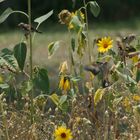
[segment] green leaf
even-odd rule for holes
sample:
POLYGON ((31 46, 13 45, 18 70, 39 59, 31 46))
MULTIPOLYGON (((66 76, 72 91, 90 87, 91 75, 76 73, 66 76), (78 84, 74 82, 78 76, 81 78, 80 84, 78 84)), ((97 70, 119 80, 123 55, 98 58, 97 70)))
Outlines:
POLYGON ((2 14, 0 17, 0 24, 4 22, 9 16, 11 14, 14 12, 11 8, 7 8, 2 14))
POLYGON ((0 88, 2 89, 6 89, 9 88, 9 85, 5 83, 6 84, 0 84, 0 88))
POLYGON ((27 50, 26 44, 22 42, 23 43, 17 44, 14 48, 14 55, 18 63, 18 65, 21 70, 22 71, 23 71, 25 63, 26 58, 27 50))
POLYGON ((60 106, 63 105, 64 101, 65 103, 67 99, 67 95, 62 95, 59 101, 59 104, 60 106))
POLYGON ((37 73, 35 73, 34 83, 35 85, 34 86, 43 91, 49 94, 49 82, 48 73, 46 69, 42 68, 40 69, 38 69, 37 73))
POLYGON ((13 52, 8 49, 4 48, 6 49, 1 50, 0 55, 0 66, 5 67, 7 67, 7 69, 13 72, 16 72, 18 68, 18 65, 16 60, 14 56, 13 57, 13 52))
POLYGON ((50 11, 50 12, 40 17, 35 19, 34 22, 38 22, 36 23, 40 24, 44 22, 46 20, 53 14, 53 10, 50 11))
POLYGON ((22 96, 24 96, 28 94, 33 88, 33 82, 32 84, 31 80, 23 82, 21 88, 21 92, 22 96))
POLYGON ((49 97, 58 107, 59 99, 59 98, 57 94, 55 93, 49 96, 49 97))
POLYGON ((118 75, 124 79, 126 81, 128 81, 134 84, 137 84, 137 82, 128 75, 124 74, 123 74, 116 69, 115 71, 116 71, 118 75))
POLYGON ((78 33, 80 30, 81 32, 82 25, 78 17, 77 16, 73 16, 70 24, 72 24, 74 26, 74 30, 78 33))
POLYGON ((6 0, 0 0, 0 3, 4 1, 6 0))
POLYGON ((9 48, 5 48, 2 50, 1 51, 2 54, 12 55, 13 53, 14 52, 8 49, 9 48))
POLYGON ((80 81, 80 77, 73 77, 72 76, 71 81, 76 82, 80 81))
POLYGON ((60 41, 55 41, 57 42, 53 42, 48 45, 48 54, 49 52, 48 57, 51 58, 52 57, 54 53, 60 46, 60 41))
POLYGON ((91 1, 89 2, 90 6, 90 10, 92 14, 96 17, 98 16, 100 12, 100 8, 97 2, 95 1, 91 1))
POLYGON ((94 102, 96 107, 97 104, 102 98, 105 92, 105 90, 103 89, 98 89, 95 93, 94 98, 94 102))

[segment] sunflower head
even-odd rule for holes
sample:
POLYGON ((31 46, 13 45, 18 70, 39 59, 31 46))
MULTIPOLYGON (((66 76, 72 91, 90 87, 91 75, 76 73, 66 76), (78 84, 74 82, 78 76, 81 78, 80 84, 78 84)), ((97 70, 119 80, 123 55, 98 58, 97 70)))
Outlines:
POLYGON ((113 44, 113 40, 109 37, 106 37, 102 38, 97 42, 98 50, 101 54, 102 53, 106 52, 110 49, 111 49, 113 45, 111 44, 113 44))
POLYGON ((79 20, 79 22, 83 23, 85 18, 85 15, 79 10, 76 11, 71 13, 71 22, 69 22, 68 27, 68 29, 73 29, 74 27, 74 23, 73 25, 72 18, 73 20, 76 16, 77 20, 79 20))
POLYGON ((62 75, 60 79, 59 86, 60 89, 66 91, 70 89, 70 78, 68 76, 64 76, 62 75))
POLYGON ((54 133, 55 140, 72 140, 72 135, 71 130, 66 128, 67 127, 61 126, 57 128, 54 133))
POLYGON ((62 10, 58 15, 59 20, 61 24, 65 24, 68 25, 70 23, 71 19, 71 13, 67 10, 62 10))

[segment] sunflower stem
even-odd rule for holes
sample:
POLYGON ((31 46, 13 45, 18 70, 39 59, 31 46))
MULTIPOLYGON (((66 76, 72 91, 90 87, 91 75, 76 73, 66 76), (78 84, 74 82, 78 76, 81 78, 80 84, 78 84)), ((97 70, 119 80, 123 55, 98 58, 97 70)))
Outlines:
MULTIPOLYGON (((29 26, 30 24, 29 37, 29 44, 30 52, 29 56, 30 70, 30 79, 32 82, 33 78, 33 70, 32 72, 33 64, 33 60, 32 56, 33 58, 32 54, 33 50, 32 46, 32 42, 31 27, 31 0, 28 0, 28 17, 29 15, 28 22, 29 26)), ((30 117, 31 121, 31 124, 33 124, 34 120, 34 112, 33 99, 34 95, 33 97, 33 90, 32 88, 30 96, 31 106, 30 111, 31 115, 30 113, 31 117, 30 115, 31 119, 30 117)))
POLYGON ((85 0, 83 0, 85 12, 85 16, 86 24, 87 38, 87 46, 88 50, 89 62, 90 64, 92 62, 91 57, 91 51, 89 43, 89 30, 88 19, 87 6, 85 0))

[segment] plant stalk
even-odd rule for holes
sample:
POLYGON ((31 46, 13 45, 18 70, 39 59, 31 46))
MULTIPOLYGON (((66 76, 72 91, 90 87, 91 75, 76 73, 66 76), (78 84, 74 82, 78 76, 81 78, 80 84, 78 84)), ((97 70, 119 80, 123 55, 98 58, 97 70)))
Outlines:
MULTIPOLYGON (((32 82, 33 78, 33 57, 32 59, 33 55, 32 54, 33 50, 32 45, 32 41, 31 26, 31 0, 28 0, 28 16, 29 16, 28 20, 28 24, 30 25, 29 40, 29 46, 30 52, 29 56, 30 70, 30 79, 32 82)), ((31 104, 31 110, 30 108, 31 116, 31 124, 33 124, 34 120, 34 113, 33 98, 33 90, 31 90, 30 98, 31 104)))
POLYGON ((85 16, 86 24, 87 38, 87 42, 88 54, 89 58, 89 62, 90 64, 92 60, 91 59, 91 51, 89 43, 89 30, 88 19, 87 6, 85 0, 83 0, 85 12, 85 16))
POLYGON ((2 115, 3 124, 5 128, 5 136, 6 140, 10 140, 8 132, 8 126, 6 116, 3 105, 3 102, 1 100, 0 107, 0 108, 2 115))

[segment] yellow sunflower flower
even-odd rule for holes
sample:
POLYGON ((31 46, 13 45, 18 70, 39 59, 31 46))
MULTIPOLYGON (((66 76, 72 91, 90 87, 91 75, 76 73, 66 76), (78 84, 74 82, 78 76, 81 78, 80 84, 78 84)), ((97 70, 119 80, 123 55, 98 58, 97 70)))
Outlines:
POLYGON ((137 63, 139 60, 139 59, 138 55, 135 56, 131 58, 131 59, 133 63, 137 63))
POLYGON ((81 19, 82 17, 83 21, 85 19, 85 15, 80 11, 75 11, 75 14, 73 11, 71 14, 71 18, 75 16, 78 16, 79 18, 79 15, 81 19))
MULTIPOLYGON (((85 17, 85 15, 80 11, 74 11, 76 12, 72 12, 71 15, 71 20, 75 17, 77 17, 82 23, 84 21, 85 17)), ((69 22, 68 27, 68 29, 73 29, 74 27, 73 23, 71 22, 69 22)))
POLYGON ((113 44, 113 40, 109 37, 103 37, 105 38, 100 38, 102 39, 98 41, 97 46, 99 47, 98 50, 101 54, 102 53, 106 52, 110 49, 111 49, 113 45, 111 44, 113 44))
POLYGON ((133 95, 133 100, 136 101, 140 101, 140 96, 138 95, 133 95))
POLYGON ((72 135, 71 130, 66 128, 67 127, 61 126, 57 128, 54 133, 55 140, 72 140, 72 135))
POLYGON ((62 76, 61 77, 59 84, 59 88, 62 90, 66 91, 70 89, 70 81, 68 77, 62 76))

